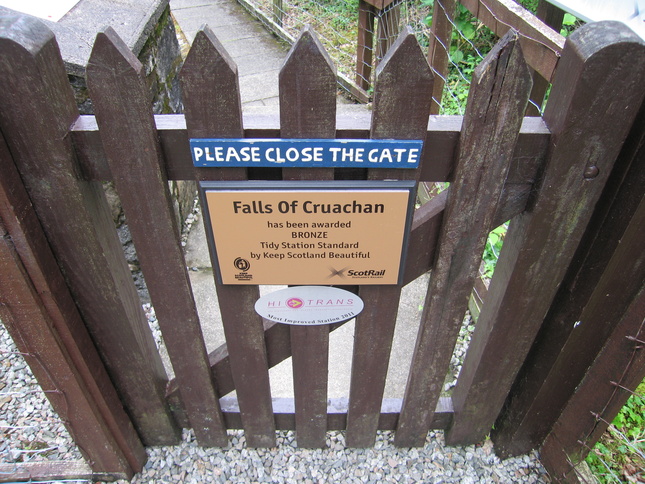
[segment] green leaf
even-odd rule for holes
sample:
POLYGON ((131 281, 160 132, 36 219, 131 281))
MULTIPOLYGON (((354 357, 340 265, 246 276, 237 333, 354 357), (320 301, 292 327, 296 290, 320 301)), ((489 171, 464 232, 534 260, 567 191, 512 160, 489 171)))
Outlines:
POLYGON ((577 18, 573 15, 569 13, 565 13, 563 20, 563 25, 575 25, 577 18))
POLYGON ((451 61, 456 64, 462 61, 464 57, 463 51, 457 50, 453 52, 452 52, 450 58, 451 56, 451 61))

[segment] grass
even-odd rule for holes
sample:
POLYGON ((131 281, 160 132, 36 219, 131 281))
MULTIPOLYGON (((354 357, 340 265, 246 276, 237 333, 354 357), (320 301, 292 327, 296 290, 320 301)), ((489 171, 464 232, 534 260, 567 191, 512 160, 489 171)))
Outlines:
POLYGON ((588 455, 586 461, 596 478, 602 483, 645 482, 645 381, 643 381, 621 410, 607 430, 588 455))

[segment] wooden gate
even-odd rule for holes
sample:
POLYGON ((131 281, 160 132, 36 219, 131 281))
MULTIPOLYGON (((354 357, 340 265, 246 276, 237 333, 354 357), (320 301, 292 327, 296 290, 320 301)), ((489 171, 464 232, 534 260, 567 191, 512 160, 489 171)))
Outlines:
POLYGON ((571 36, 562 54, 544 117, 524 117, 532 81, 515 32, 509 32, 475 71, 465 116, 429 116, 434 76, 413 34, 405 30, 379 66, 372 114, 353 116, 336 112, 336 71, 312 31, 305 29, 288 55, 280 75, 280 106, 258 115, 242 114, 236 66, 208 28, 198 33, 181 73, 185 114, 152 115, 142 66, 110 27, 97 36, 86 73, 96 116, 79 116, 53 34, 32 18, 10 17, 0 19, 0 234, 0 316, 12 335, 94 471, 130 476, 145 463, 144 445, 176 444, 181 427, 192 427, 201 446, 226 446, 226 428, 244 428, 248 446, 274 447, 276 429, 295 429, 300 447, 324 447, 326 430, 347 430, 346 443, 353 447, 372 446, 378 429, 396 430, 395 443, 404 447, 423 445, 429 429, 445 429, 448 444, 471 444, 483 439, 495 423, 502 452, 523 452, 544 442, 588 368, 620 321, 642 308, 643 244, 637 229, 643 218, 642 189, 629 183, 631 175, 643 180, 643 100, 645 80, 645 46, 627 27, 615 22, 589 24, 571 36), (258 286, 216 285, 227 344, 207 355, 168 192, 168 180, 319 180, 404 178, 427 182, 450 182, 449 189, 415 210, 403 285, 432 270, 404 399, 382 400, 401 286, 353 286, 366 305, 356 322, 349 398, 330 401, 327 397, 329 332, 340 326, 290 327, 261 320, 252 307, 259 296, 258 286), (299 169, 193 168, 188 138, 330 138, 425 139, 422 161, 417 170, 319 168, 299 169), (509 232, 452 398, 439 398, 489 230, 511 219, 509 232), (120 197, 176 376, 168 382, 110 218, 100 183, 113 180, 120 197), (603 299, 593 291, 619 282, 605 279, 607 266, 620 275, 621 296, 603 300, 614 311, 594 324, 604 332, 592 352, 579 355, 583 343, 567 340, 578 317, 562 291, 577 294, 570 281, 588 274, 581 310, 603 299), (267 369, 292 356, 295 399, 272 401, 267 369), (556 332, 546 326, 554 311, 571 311, 556 332), (541 398, 550 409, 545 418, 527 418, 541 398), (553 370, 572 360, 581 361, 566 377, 553 370), (521 368, 536 340, 530 361, 546 362, 541 368, 521 368), (563 341, 535 347, 558 332, 563 341), (514 383, 518 373, 532 385, 514 383), (620 150, 629 134, 631 151, 620 150), (603 244, 612 247, 594 259, 603 244))

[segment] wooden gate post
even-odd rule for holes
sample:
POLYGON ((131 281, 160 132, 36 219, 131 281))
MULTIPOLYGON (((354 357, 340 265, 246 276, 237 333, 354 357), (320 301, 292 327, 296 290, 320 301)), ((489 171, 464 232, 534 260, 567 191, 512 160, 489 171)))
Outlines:
POLYGON ((90 465, 93 472, 115 474, 120 478, 129 478, 141 469, 147 458, 145 451, 123 407, 84 325, 58 267, 4 140, 0 134, 0 317, 52 405, 90 465))
POLYGON ((425 440, 445 378, 478 270, 488 234, 493 224, 523 118, 531 87, 530 73, 524 60, 517 33, 512 30, 497 44, 475 71, 461 134, 455 177, 451 187, 443 220, 438 252, 432 271, 395 440, 398 446, 421 446, 425 440))
MULTIPOLYGON (((267 358, 262 320, 253 307, 259 296, 259 286, 231 285, 220 284, 216 279, 216 288, 230 360, 231 371, 237 393, 242 421, 248 445, 252 447, 271 447, 275 445, 275 424, 272 407, 267 358)), ((187 127, 189 138, 240 138, 244 136, 237 66, 209 28, 205 26, 198 33, 180 74, 187 127)), ((205 168, 197 170, 199 180, 247 180, 246 168, 205 168)))
POLYGON ((165 173, 161 169, 161 154, 142 65, 111 27, 98 34, 88 63, 87 80, 105 153, 130 229, 149 292, 179 385, 184 406, 198 442, 203 446, 226 446, 228 442, 222 414, 212 378, 207 354, 184 257, 179 241, 179 233, 165 173))
POLYGON ((446 440, 452 444, 467 444, 479 441, 489 432, 551 304, 579 244, 643 98, 645 79, 645 45, 628 27, 618 22, 599 22, 583 26, 569 38, 560 61, 544 119, 551 131, 551 146, 545 170, 531 206, 511 223, 493 278, 454 392, 455 420, 446 440))
POLYGON ((86 324, 131 417, 143 441, 148 444, 170 444, 178 442, 179 433, 165 400, 166 375, 135 289, 100 183, 84 181, 77 165, 71 141, 70 128, 79 115, 54 35, 40 22, 30 17, 10 16, 0 19, 0 126, 45 232, 86 324))
MULTIPOLYGON (((363 312, 356 318, 355 341, 353 353, 347 428, 347 445, 353 447, 368 447, 374 444, 382 402, 402 286, 363 285, 359 287, 359 294, 366 304, 363 312)), ((411 29, 405 28, 377 69, 374 106, 370 134, 371 139, 424 139, 426 135, 430 110, 432 87, 434 79, 431 70, 411 29)), ((367 175, 370 180, 403 178, 414 179, 419 176, 419 170, 369 169, 367 175)))
MULTIPOLYGON (((336 70, 329 56, 311 28, 307 27, 302 32, 287 55, 279 76, 280 110, 280 128, 282 138, 310 138, 315 139, 334 138, 336 131, 336 70)), ((326 445, 329 336, 330 329, 328 325, 306 327, 290 326, 296 421, 296 434, 298 446, 322 449, 326 445)), ((284 180, 334 180, 334 168, 283 168, 282 173, 284 180)))
POLYGON ((545 438, 566 402, 572 394, 634 296, 640 289, 645 279, 645 270, 640 266, 645 252, 645 239, 637 237, 630 241, 626 236, 642 201, 645 182, 645 104, 644 102, 630 134, 625 143, 582 241, 529 354, 511 391, 512 397, 497 420, 493 436, 499 451, 506 455, 525 453, 545 438), (626 250, 630 258, 617 266, 617 252, 626 250))
MULTIPOLYGON (((564 354, 570 356, 562 363, 573 362, 572 368, 576 377, 580 369, 575 367, 578 346, 588 343, 592 350, 604 343, 602 350, 594 353, 591 363, 588 356, 582 358, 586 371, 584 378, 579 378, 572 397, 567 402, 544 442, 541 451, 546 466, 556 479, 564 478, 565 482, 574 481, 575 467, 584 458, 613 420, 630 395, 643 380, 645 376, 645 295, 645 243, 643 237, 645 230, 645 196, 641 196, 640 204, 617 249, 581 317, 580 323, 570 339, 572 349, 564 354), (634 296, 628 291, 627 300, 618 305, 611 304, 617 299, 622 299, 623 281, 633 281, 640 287, 634 296), (591 335, 597 336, 593 341, 591 335)), ((561 370, 561 379, 566 379, 567 372, 561 370)), ((566 391, 572 386, 565 382, 566 391)), ((547 418, 548 423, 552 423, 552 418, 547 418)))

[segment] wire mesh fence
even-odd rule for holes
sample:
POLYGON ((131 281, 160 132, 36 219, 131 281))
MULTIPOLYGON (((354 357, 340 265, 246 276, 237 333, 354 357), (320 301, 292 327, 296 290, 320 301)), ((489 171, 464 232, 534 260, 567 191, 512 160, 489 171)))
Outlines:
MULTIPOLYGON (((426 53, 433 35, 431 28, 433 13, 439 9, 446 12, 442 0, 386 0, 242 0, 273 32, 289 42, 293 42, 303 27, 309 25, 313 28, 337 67, 340 84, 351 94, 356 95, 356 86, 371 96, 374 83, 375 69, 404 27, 409 25, 426 53)), ((438 44, 449 58, 448 76, 436 71, 435 75, 444 81, 443 100, 435 96, 436 103, 441 106, 440 114, 463 114, 472 72, 495 43, 495 36, 462 6, 457 4, 457 11, 449 16, 453 32, 450 42, 438 39, 438 44)))

